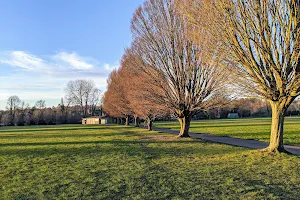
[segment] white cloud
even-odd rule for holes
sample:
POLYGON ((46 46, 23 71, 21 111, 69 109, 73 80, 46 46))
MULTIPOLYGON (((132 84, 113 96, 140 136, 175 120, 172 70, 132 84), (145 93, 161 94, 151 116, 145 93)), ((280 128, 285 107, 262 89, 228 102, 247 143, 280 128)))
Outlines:
POLYGON ((111 72, 112 71, 115 69, 119 68, 119 65, 117 64, 109 65, 111 64, 105 64, 104 67, 106 70, 111 72))
POLYGON ((60 52, 55 55, 48 57, 44 57, 42 58, 32 54, 27 53, 23 51, 14 51, 10 52, 0 53, 0 64, 6 64, 26 71, 54 73, 58 71, 62 71, 66 72, 66 70, 70 69, 74 69, 83 71, 87 71, 91 70, 95 68, 94 63, 98 62, 94 59, 87 59, 78 55, 78 54, 74 52, 70 53, 66 52, 60 52), (87 60, 91 60, 94 62, 90 64, 87 60))
POLYGON ((54 56, 54 58, 63 61, 69 64, 72 68, 80 70, 85 70, 94 68, 94 66, 92 64, 88 63, 81 57, 75 53, 74 52, 72 53, 61 52, 54 56))
POLYGON ((25 70, 32 71, 39 71, 44 70, 48 68, 47 65, 44 60, 34 55, 29 54, 22 51, 14 51, 8 54, 9 59, 4 59, 0 60, 0 64, 1 63, 7 64, 14 67, 19 67, 25 70))

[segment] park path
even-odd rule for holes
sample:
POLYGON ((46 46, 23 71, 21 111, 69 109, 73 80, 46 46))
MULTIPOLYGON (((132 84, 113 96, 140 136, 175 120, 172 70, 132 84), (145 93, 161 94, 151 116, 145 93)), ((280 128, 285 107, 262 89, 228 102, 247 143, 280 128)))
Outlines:
MULTIPOLYGON (((256 149, 261 149, 266 148, 269 144, 270 143, 254 140, 245 139, 226 137, 216 136, 209 134, 203 134, 191 132, 189 134, 191 137, 208 141, 213 142, 225 144, 242 147, 256 149)), ((300 155, 300 147, 298 146, 285 145, 285 149, 289 152, 296 155, 300 155)), ((166 128, 161 128, 153 127, 153 131, 154 130, 167 133, 175 134, 179 135, 179 132, 180 131, 166 128)))

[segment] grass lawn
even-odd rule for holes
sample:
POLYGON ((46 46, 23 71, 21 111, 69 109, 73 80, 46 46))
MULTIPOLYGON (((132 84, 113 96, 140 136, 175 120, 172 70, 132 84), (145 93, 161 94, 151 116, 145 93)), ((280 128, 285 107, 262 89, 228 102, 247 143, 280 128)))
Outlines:
POLYGON ((173 135, 161 134, 131 127, 115 126, 89 126, 73 125, 71 126, 15 127, 0 128, 0 199, 299 199, 300 193, 300 160, 298 156, 284 155, 271 155, 252 150, 205 142, 194 139, 177 139, 173 135))
MULTIPOLYGON (((222 136, 227 136, 239 138, 252 139, 268 142, 270 137, 271 122, 271 118, 252 118, 248 119, 230 119, 212 120, 208 120, 192 121, 190 130, 191 132, 206 133, 222 136)), ((285 117, 284 134, 284 144, 290 144, 300 146, 300 117, 285 117)), ((154 126, 165 128, 169 128, 176 129, 180 130, 179 122, 175 121, 171 122, 156 122, 154 126)))

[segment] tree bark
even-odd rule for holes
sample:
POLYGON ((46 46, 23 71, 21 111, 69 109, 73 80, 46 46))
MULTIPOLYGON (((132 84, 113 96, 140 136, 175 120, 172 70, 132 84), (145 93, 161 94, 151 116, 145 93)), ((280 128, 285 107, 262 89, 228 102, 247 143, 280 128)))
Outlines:
POLYGON ((135 122, 135 127, 139 127, 139 118, 137 117, 134 118, 135 122))
POLYGON ((148 131, 152 131, 152 127, 153 123, 152 120, 147 120, 147 123, 148 131))
POLYGON ((182 116, 184 117, 179 117, 178 120, 180 124, 180 132, 178 136, 179 137, 190 137, 189 134, 190 123, 191 121, 192 115, 188 114, 190 115, 185 116, 187 115, 182 116))
POLYGON ((283 140, 284 120, 286 109, 278 102, 271 102, 272 114, 272 121, 270 139, 270 143, 266 150, 270 152, 286 152, 286 150, 284 148, 283 140))
POLYGON ((128 126, 129 126, 129 116, 126 116, 125 121, 125 125, 128 126))

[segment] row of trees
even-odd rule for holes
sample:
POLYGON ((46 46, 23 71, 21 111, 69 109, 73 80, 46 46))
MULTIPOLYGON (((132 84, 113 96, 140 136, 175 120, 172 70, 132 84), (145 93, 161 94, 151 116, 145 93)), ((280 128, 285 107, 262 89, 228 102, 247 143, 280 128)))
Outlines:
POLYGON ((148 130, 152 130, 152 122, 157 118, 162 118, 167 117, 169 113, 168 107, 165 106, 161 100, 157 98, 162 92, 161 88, 154 84, 155 80, 150 77, 144 72, 135 67, 136 65, 140 66, 141 62, 130 49, 128 49, 122 59, 121 64, 121 68, 112 72, 108 79, 108 89, 105 94, 103 100, 103 110, 111 116, 119 118, 126 118, 126 125, 129 125, 129 116, 134 116, 136 126, 140 125, 139 124, 139 119, 141 118, 145 119, 148 125, 148 130))
POLYGON ((217 64, 219 57, 212 54, 208 51, 204 45, 200 45, 187 37, 188 35, 189 26, 181 16, 176 14, 174 4, 170 1, 147 1, 144 5, 137 10, 132 21, 132 29, 134 37, 134 41, 131 48, 126 50, 122 60, 120 69, 112 73, 108 82, 108 89, 104 97, 104 109, 111 115, 117 116, 121 115, 125 116, 132 115, 139 116, 147 119, 149 125, 151 125, 154 118, 160 116, 171 114, 177 117, 181 125, 180 137, 189 137, 188 132, 192 116, 199 111, 211 108, 219 104, 223 96, 226 84, 226 80, 229 74, 223 71, 217 64))
POLYGON ((266 151, 285 152, 283 144, 283 130, 284 118, 290 105, 300 93, 300 3, 296 0, 281 0, 277 1, 269 0, 248 1, 240 0, 188 0, 184 1, 178 0, 148 0, 135 11, 132 21, 133 44, 126 51, 121 64, 121 68, 111 73, 108 83, 108 89, 104 98, 104 109, 113 116, 138 116, 146 118, 150 116, 162 116, 169 113, 177 117, 181 125, 179 137, 187 137, 192 116, 199 112, 215 109, 227 103, 227 99, 231 99, 241 94, 259 97, 269 102, 272 115, 272 124, 270 140, 270 144, 266 151))
POLYGON ((76 123, 80 123, 82 117, 90 116, 95 115, 96 111, 99 110, 99 106, 101 94, 100 90, 96 88, 94 82, 86 80, 76 80, 68 82, 68 83, 65 89, 66 95, 56 107, 51 107, 47 108, 44 100, 37 101, 33 107, 31 107, 23 101, 22 102, 18 96, 12 96, 8 98, 7 102, 6 111, 0 111, 0 123, 3 125, 20 125, 18 126, 25 125, 64 124, 68 123, 71 124, 76 123))

